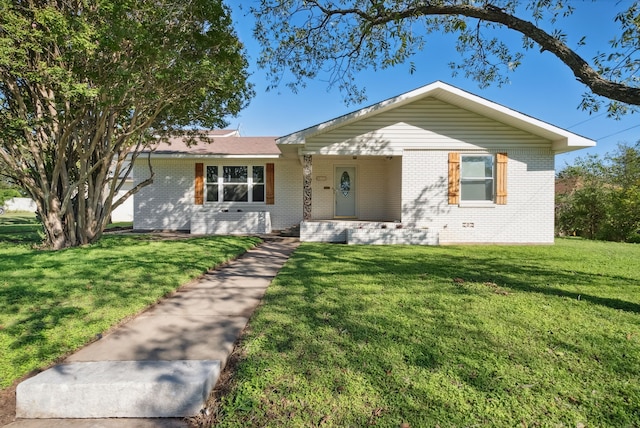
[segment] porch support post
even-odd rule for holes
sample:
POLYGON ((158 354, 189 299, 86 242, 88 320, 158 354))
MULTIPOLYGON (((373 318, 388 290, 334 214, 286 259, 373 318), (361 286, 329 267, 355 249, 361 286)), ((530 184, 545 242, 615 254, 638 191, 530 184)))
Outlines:
POLYGON ((312 155, 304 155, 303 158, 303 220, 310 221, 312 217, 312 155))

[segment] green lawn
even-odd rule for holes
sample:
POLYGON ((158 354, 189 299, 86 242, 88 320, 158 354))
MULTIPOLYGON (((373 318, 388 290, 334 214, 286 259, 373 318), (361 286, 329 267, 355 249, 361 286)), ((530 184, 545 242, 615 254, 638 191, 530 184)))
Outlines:
POLYGON ((45 236, 41 224, 37 221, 34 213, 20 213, 8 212, 0 217, 0 242, 5 243, 29 243, 36 244, 41 242, 45 236))
MULTIPOLYGON (((0 242, 25 243, 30 243, 39 244, 44 238, 44 232, 42 226, 36 218, 35 213, 21 212, 8 212, 0 217, 0 242)), ((128 228, 132 226, 132 222, 116 222, 107 226, 106 230, 124 228, 128 228)))
POLYGON ((240 362, 219 407, 219 426, 250 426, 397 427, 406 421, 412 427, 532 426, 571 427, 638 427, 640 418, 640 245, 568 240, 558 240, 555 246, 529 246, 388 247, 303 244, 280 272, 251 321, 240 350, 240 362))
POLYGON ((179 286, 210 268, 241 253, 258 242, 256 238, 220 237, 194 238, 175 240, 161 240, 149 235, 126 235, 106 236, 95 245, 53 252, 36 250, 32 248, 39 226, 32 220, 1 216, 0 221, 0 388, 7 387, 18 378, 35 369, 46 366, 84 344, 119 321, 140 311, 179 286))

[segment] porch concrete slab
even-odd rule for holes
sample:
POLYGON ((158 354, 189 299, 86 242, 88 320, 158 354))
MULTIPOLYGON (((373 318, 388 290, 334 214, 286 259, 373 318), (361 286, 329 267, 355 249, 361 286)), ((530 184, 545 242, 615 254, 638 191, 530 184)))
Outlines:
POLYGON ((116 361, 84 362, 58 365, 35 376, 19 384, 16 390, 16 417, 36 419, 51 418, 152 418, 193 416, 201 410, 220 373, 220 361, 176 361, 116 361))

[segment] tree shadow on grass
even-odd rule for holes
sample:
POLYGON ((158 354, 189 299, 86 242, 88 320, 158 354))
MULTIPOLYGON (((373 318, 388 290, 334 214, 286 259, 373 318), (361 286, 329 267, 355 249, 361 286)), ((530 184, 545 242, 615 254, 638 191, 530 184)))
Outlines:
MULTIPOLYGON (((457 249, 450 246, 445 254, 429 254, 429 249, 425 249, 425 257, 418 260, 408 257, 402 260, 385 258, 383 250, 378 256, 369 256, 360 259, 350 256, 348 251, 344 254, 338 254, 337 258, 353 264, 356 271, 376 273, 424 274, 445 282, 450 281, 454 278, 460 278, 467 282, 481 283, 490 281, 508 289, 586 301, 598 305, 613 309, 636 313, 640 313, 640 303, 631 301, 594 294, 603 282, 608 284, 615 283, 617 288, 640 291, 637 279, 614 274, 598 275, 572 270, 548 268, 545 258, 526 265, 516 258, 512 260, 486 257, 477 257, 471 258, 464 254, 456 255, 457 249), (581 287, 585 292, 577 292, 558 287, 551 284, 566 284, 572 287, 581 287)), ((302 260, 302 266, 314 264, 311 253, 309 262, 302 260)))
MULTIPOLYGON (((416 424, 436 420, 439 413, 450 425, 478 424, 512 426, 527 421, 568 423, 575 417, 585 417, 597 425, 599 421, 621 426, 637 419, 638 411, 631 403, 619 405, 615 397, 626 393, 622 381, 640 371, 624 354, 632 355, 634 343, 604 332, 582 331, 562 320, 566 299, 579 301, 588 312, 583 317, 602 316, 605 320, 615 310, 628 320, 640 311, 639 305, 631 299, 610 296, 612 284, 630 296, 637 287, 637 279, 614 274, 601 275, 555 268, 544 260, 471 256, 468 251, 450 247, 443 249, 395 249, 305 244, 299 248, 265 296, 263 308, 253 320, 247 350, 256 346, 263 351, 252 352, 245 364, 279 366, 268 372, 285 373, 279 377, 265 374, 271 384, 257 387, 258 380, 245 380, 264 394, 246 420, 268 413, 272 424, 291 423, 288 417, 302 411, 281 397, 304 395, 296 386, 304 378, 323 399, 336 424, 370 425, 372 413, 385 426, 404 419, 416 424), (342 390, 347 393, 354 379, 363 379, 358 394, 367 396, 371 408, 364 412, 355 404, 336 410, 342 390), (521 293, 532 295, 524 304, 540 305, 527 316, 508 313, 510 303, 523 305, 521 293), (512 329, 514 336, 490 330, 497 326, 485 317, 499 317, 497 328, 512 329), (487 314, 465 311, 465 307, 486 304, 487 314), (536 316, 549 301, 553 306, 548 317, 536 316), (597 391, 612 397, 598 398, 584 392, 597 391), (602 385, 598 380, 602 375, 616 385, 602 385), (555 415, 555 406, 566 408, 566 413, 555 415), (504 296, 492 292, 494 285, 505 291, 504 296), (559 376, 550 376, 546 370, 556 371, 559 376), (590 379, 591 369, 599 374, 590 379), (545 300, 542 296, 561 299, 545 300)), ((310 420, 321 420, 323 411, 306 407, 303 412, 314 413, 310 420)), ((580 309, 565 307, 576 315, 580 309)))
POLYGON ((42 226, 35 216, 31 215, 11 215, 0 216, 0 246, 2 243, 17 244, 38 244, 42 242, 44 235, 42 226))

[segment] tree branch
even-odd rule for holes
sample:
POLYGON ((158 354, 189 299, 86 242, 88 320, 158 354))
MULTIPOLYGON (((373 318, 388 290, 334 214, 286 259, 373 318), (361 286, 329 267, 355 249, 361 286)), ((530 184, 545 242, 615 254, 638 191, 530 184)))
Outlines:
MULTIPOLYGON (((153 170, 151 162, 151 152, 149 152, 147 156, 147 162, 150 175, 148 178, 138 184, 128 191, 116 201, 113 203, 112 208, 114 209, 121 205, 126 199, 137 192, 142 188, 150 184, 152 184, 155 176, 155 172, 153 170)), ((133 158, 132 161, 133 164, 133 158)))
POLYGON ((595 70, 579 55, 564 43, 528 21, 516 17, 496 7, 489 4, 483 8, 470 5, 433 5, 427 4, 410 7, 400 11, 387 10, 371 15, 359 9, 329 9, 313 2, 323 13, 330 15, 345 15, 354 14, 364 21, 376 26, 381 26, 393 21, 424 16, 447 16, 456 15, 479 19, 485 21, 499 24, 516 31, 535 41, 544 50, 549 51, 569 67, 577 79, 589 87, 593 93, 614 100, 633 105, 640 105, 640 88, 633 87, 610 80, 604 78, 595 70))

